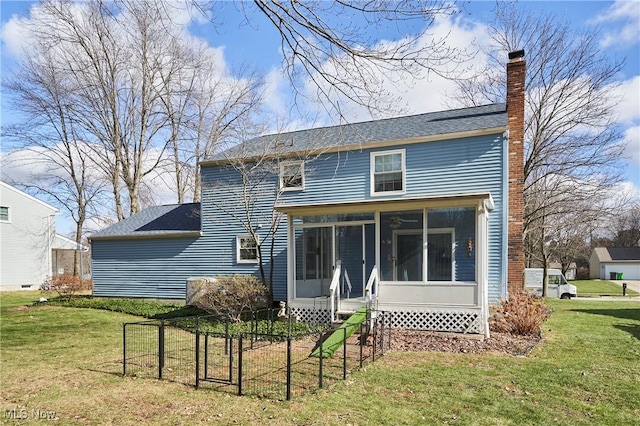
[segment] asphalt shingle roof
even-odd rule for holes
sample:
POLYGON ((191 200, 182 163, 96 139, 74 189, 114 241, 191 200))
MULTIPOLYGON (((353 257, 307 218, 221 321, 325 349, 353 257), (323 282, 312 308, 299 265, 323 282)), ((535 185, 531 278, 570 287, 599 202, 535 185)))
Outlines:
POLYGON ((636 260, 636 261, 640 260, 640 247, 618 247, 614 248, 607 248, 612 261, 627 261, 632 260, 630 261, 636 260))
MULTIPOLYGON (((221 153, 216 154, 205 161, 217 162, 237 158, 246 158, 276 153, 281 154, 345 147, 361 146, 388 141, 399 141, 418 138, 430 138, 455 133, 476 131, 506 127, 507 123, 506 103, 500 103, 481 106, 436 112, 334 126, 317 128, 285 133, 268 135, 252 139, 221 153)), ((200 203, 157 206, 148 208, 122 221, 93 234, 91 238, 146 237, 200 231, 200 203)))
POLYGON ((235 158, 248 158, 273 152, 284 153, 302 152, 308 150, 338 148, 342 146, 361 146, 381 142, 424 137, 443 136, 447 134, 505 127, 507 123, 506 103, 498 103, 489 105, 406 116, 297 131, 263 136, 249 140, 235 147, 214 155, 205 161, 217 162, 235 158))
POLYGON ((103 238, 145 236, 160 236, 181 233, 197 232, 201 230, 200 211, 200 203, 191 203, 187 204, 178 204, 157 206, 149 207, 134 215, 124 220, 93 234, 90 238, 103 238))

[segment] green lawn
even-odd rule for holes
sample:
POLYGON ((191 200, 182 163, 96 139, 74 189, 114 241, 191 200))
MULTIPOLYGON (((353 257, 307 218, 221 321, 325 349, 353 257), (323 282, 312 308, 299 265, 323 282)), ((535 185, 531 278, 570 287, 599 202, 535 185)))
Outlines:
POLYGON ((553 315, 543 326, 543 341, 529 355, 518 357, 499 354, 391 353, 328 389, 286 402, 234 396, 208 389, 196 390, 191 387, 170 382, 121 376, 122 322, 138 319, 126 314, 92 309, 29 305, 40 296, 37 292, 0 293, 0 365, 1 371, 0 422, 7 424, 44 424, 34 416, 54 413, 60 424, 188 424, 343 425, 453 424, 472 425, 634 425, 640 416, 640 301, 551 300, 553 315), (12 410, 29 418, 19 422, 8 418, 12 410))
MULTIPOLYGON (((577 287, 577 292, 579 297, 617 296, 622 296, 622 287, 619 285, 613 282, 605 280, 575 280, 569 282, 577 287)), ((631 289, 627 289, 626 294, 629 296, 638 296, 639 294, 631 289)))

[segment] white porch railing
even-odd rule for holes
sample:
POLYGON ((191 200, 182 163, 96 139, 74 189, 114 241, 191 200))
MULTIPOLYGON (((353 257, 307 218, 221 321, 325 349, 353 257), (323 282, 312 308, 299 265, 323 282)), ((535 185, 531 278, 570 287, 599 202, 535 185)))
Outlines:
POLYGON ((377 298, 377 293, 379 285, 379 278, 376 264, 374 265, 366 285, 365 287, 364 296, 365 302, 368 304, 369 308, 373 308, 373 303, 377 298))
POLYGON ((337 317, 336 313, 339 308, 340 304, 340 291, 338 291, 339 285, 340 284, 341 268, 342 268, 341 261, 337 261, 329 289, 330 291, 330 318, 331 322, 337 321, 337 317))
MULTIPOLYGON (((341 309, 341 293, 345 293, 348 299, 352 289, 352 285, 346 270, 344 272, 344 280, 341 280, 342 274, 342 262, 337 260, 336 265, 329 288, 330 292, 330 317, 332 322, 337 321, 337 314, 341 309), (339 290, 342 286, 342 291, 339 290)), ((379 279, 377 266, 374 266, 369 277, 364 290, 363 300, 371 310, 377 298, 377 294, 379 283, 379 279)))
POLYGON ((352 285, 348 274, 348 270, 345 269, 344 274, 344 278, 342 281, 342 294, 346 297, 344 298, 349 298, 352 290, 352 285))

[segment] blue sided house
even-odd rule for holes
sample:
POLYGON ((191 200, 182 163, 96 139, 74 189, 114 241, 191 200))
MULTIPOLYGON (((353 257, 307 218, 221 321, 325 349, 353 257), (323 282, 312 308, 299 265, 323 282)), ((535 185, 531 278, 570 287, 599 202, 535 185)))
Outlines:
POLYGON ((270 135, 247 141, 203 162, 201 203, 152 207, 91 236, 94 296, 135 297, 184 299, 188 277, 236 274, 252 274, 264 278, 272 290, 273 301, 285 301, 300 320, 327 319, 368 306, 392 313, 392 326, 437 331, 488 334, 489 306, 507 297, 508 290, 523 286, 522 228, 522 189, 525 63, 522 50, 511 54, 507 70, 507 104, 503 103, 270 135))

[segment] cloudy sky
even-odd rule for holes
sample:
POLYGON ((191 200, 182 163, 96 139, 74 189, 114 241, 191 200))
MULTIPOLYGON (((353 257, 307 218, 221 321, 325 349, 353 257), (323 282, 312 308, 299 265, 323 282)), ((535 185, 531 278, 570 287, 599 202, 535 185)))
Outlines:
MULTIPOLYGON (((620 84, 618 92, 622 100, 618 107, 618 120, 624 130, 628 157, 627 166, 622 172, 626 189, 640 193, 640 1, 636 0, 618 1, 533 1, 521 2, 521 6, 553 13, 569 21, 577 28, 600 28, 600 46, 612 59, 626 58, 625 67, 617 77, 620 84)), ((248 26, 239 12, 239 3, 226 2, 221 4, 216 21, 219 25, 214 28, 211 23, 200 20, 192 21, 187 13, 180 17, 185 25, 185 36, 204 39, 219 55, 220 61, 231 70, 247 65, 259 69, 269 77, 268 104, 273 114, 281 117, 290 113, 291 93, 280 69, 282 58, 278 34, 265 20, 255 19, 248 26)), ((446 36, 450 46, 467 47, 473 43, 484 44, 487 36, 486 25, 491 18, 494 3, 490 1, 472 1, 456 17, 438 20, 430 33, 436 36, 446 36)), ((1 70, 3 77, 10 74, 20 54, 24 40, 20 33, 25 21, 29 19, 34 2, 0 0, 1 33, 1 70)), ((451 82, 432 75, 418 80, 407 78, 405 87, 391 87, 402 99, 408 113, 419 113, 447 109, 448 94, 453 93, 455 88, 451 82)), ((313 112, 314 105, 308 105, 314 124, 331 124, 331 120, 321 108, 313 112)), ((1 105, 2 125, 19 119, 9 109, 3 95, 1 105)), ((354 107, 346 111, 350 120, 357 121, 369 119, 365 111, 354 107)), ((288 128, 307 127, 312 124, 299 116, 289 118, 288 128)), ((387 40, 400 39, 403 34, 401 29, 382 36, 387 40)), ((64 233, 70 231, 68 222, 61 216, 58 231, 64 233)), ((3 179, 14 177, 19 171, 4 168, 3 179)), ((474 61, 481 64, 484 60, 480 55, 474 61)), ((3 154, 8 147, 2 146, 3 154)))

